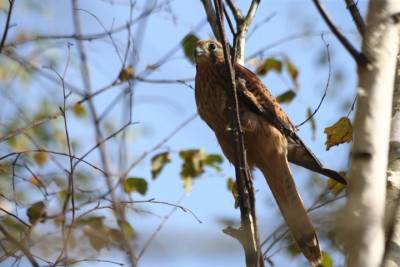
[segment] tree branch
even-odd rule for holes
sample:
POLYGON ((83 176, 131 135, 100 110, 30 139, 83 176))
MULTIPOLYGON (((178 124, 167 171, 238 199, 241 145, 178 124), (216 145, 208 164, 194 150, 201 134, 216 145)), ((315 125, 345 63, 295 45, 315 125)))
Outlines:
POLYGON ((11 17, 14 5, 15 0, 9 0, 9 9, 7 15, 7 17, 5 25, 3 34, 1 39, 0 46, 0 54, 2 53, 2 49, 3 49, 5 42, 7 38, 8 31, 10 26, 11 17))
POLYGON ((202 3, 206 12, 207 19, 215 36, 217 40, 221 41, 220 33, 218 29, 218 25, 217 18, 214 7, 213 8, 212 0, 201 0, 202 3))
POLYGON ((16 239, 0 224, 0 232, 2 232, 2 233, 10 243, 14 244, 28 259, 30 261, 31 265, 35 267, 39 267, 39 265, 27 247, 21 242, 16 239))
POLYGON ((241 215, 241 228, 234 231, 230 228, 224 231, 239 240, 242 245, 245 252, 246 266, 254 266, 255 267, 264 266, 264 262, 262 258, 255 212, 255 197, 250 172, 248 168, 246 157, 243 132, 240 119, 239 106, 235 78, 235 73, 230 55, 224 28, 223 19, 223 5, 222 0, 214 0, 216 11, 219 31, 221 38, 225 61, 225 66, 228 72, 231 85, 228 91, 228 106, 230 126, 234 142, 235 160, 235 166, 236 180, 238 192, 238 199, 241 215))
POLYGON ((352 17, 361 36, 364 36, 365 30, 365 24, 363 19, 360 13, 356 3, 352 0, 345 0, 347 7, 352 17))
POLYGON ((364 54, 358 51, 340 31, 332 21, 322 5, 319 1, 320 0, 313 0, 313 1, 319 12, 327 24, 330 29, 342 44, 348 52, 349 52, 356 62, 358 66, 364 66, 368 63, 368 59, 367 58, 364 54))

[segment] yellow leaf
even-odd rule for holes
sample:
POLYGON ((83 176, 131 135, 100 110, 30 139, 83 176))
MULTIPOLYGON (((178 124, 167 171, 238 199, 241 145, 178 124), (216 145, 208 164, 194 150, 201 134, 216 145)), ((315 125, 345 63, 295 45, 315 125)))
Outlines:
POLYGON ((331 178, 330 177, 327 181, 327 187, 330 192, 335 196, 339 195, 346 187, 346 186, 336 181, 331 178))
POLYGON ((44 151, 40 151, 34 154, 34 159, 36 163, 40 166, 42 166, 47 162, 48 158, 48 153, 44 151))
POLYGON ((286 59, 285 62, 286 67, 289 74, 292 80, 296 87, 296 88, 298 87, 298 83, 297 79, 299 72, 296 66, 288 59, 286 59))
POLYGON ((256 70, 256 73, 259 75, 266 75, 269 71, 273 70, 279 73, 282 71, 282 62, 279 60, 275 58, 266 58, 262 63, 256 70))
POLYGON ((325 143, 326 145, 326 150, 328 150, 333 146, 352 141, 353 130, 352 125, 350 121, 347 117, 341 117, 336 123, 329 127, 325 128, 324 133, 326 133, 327 137, 327 139, 325 143))
POLYGON ((84 117, 86 115, 86 111, 83 105, 78 103, 76 103, 73 107, 73 111, 76 116, 79 117, 84 117))
POLYGON ((135 72, 132 66, 130 65, 125 68, 122 69, 119 74, 118 78, 122 81, 127 81, 133 79, 135 72))
POLYGON ((32 176, 31 179, 31 183, 36 186, 42 186, 42 184, 40 180, 36 176, 32 176))
POLYGON ((237 208, 239 203, 238 202, 238 197, 239 197, 237 189, 237 185, 234 179, 233 181, 233 178, 228 178, 227 183, 227 187, 229 191, 231 191, 232 194, 234 198, 235 202, 235 208, 237 208))

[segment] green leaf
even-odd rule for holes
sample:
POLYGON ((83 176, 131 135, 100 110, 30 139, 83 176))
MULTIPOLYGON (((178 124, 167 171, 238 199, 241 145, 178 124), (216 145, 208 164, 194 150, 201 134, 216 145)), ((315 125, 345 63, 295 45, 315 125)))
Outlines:
POLYGON ((170 154, 169 152, 165 152, 156 155, 152 157, 151 162, 151 169, 152 179, 155 180, 158 176, 165 166, 165 165, 171 161, 170 154))
POLYGON ((135 232, 131 225, 126 221, 122 221, 124 222, 121 222, 121 226, 122 230, 127 237, 129 238, 133 238, 135 234, 135 232))
POLYGON ((103 222, 105 218, 104 216, 93 216, 91 217, 81 218, 75 223, 78 225, 82 226, 86 225, 90 225, 91 227, 99 229, 105 226, 103 222))
POLYGON ((322 252, 322 267, 333 267, 333 260, 332 258, 327 252, 323 251, 322 252))
POLYGON ((293 82, 297 89, 298 85, 298 80, 297 80, 299 72, 296 66, 287 58, 285 60, 285 65, 289 75, 291 78, 293 82))
POLYGON ((107 228, 106 227, 96 228, 92 226, 86 226, 82 229, 84 234, 88 239, 92 247, 97 251, 99 251, 103 248, 107 247, 110 243, 110 237, 108 234, 107 228))
POLYGON ((189 61, 193 63, 195 62, 194 54, 194 50, 197 43, 199 39, 197 36, 191 33, 187 35, 182 39, 181 44, 184 54, 189 61))
POLYGON ((294 239, 293 239, 292 235, 288 234, 290 235, 286 235, 285 241, 286 241, 288 245, 287 248, 287 252, 288 252, 290 256, 295 257, 299 255, 300 255, 301 251, 298 246, 294 239))
POLYGON ((0 222, 3 226, 7 226, 8 229, 19 233, 21 233, 27 230, 27 226, 23 224, 14 218, 8 215, 7 215, 3 217, 0 222))
POLYGON ((316 123, 314 117, 313 115, 312 117, 312 113, 313 113, 310 107, 308 107, 307 110, 306 118, 307 118, 310 125, 310 126, 312 133, 312 139, 315 140, 316 136, 316 123))
POLYGON ((256 72, 259 75, 266 75, 269 71, 273 70, 279 73, 282 71, 282 62, 279 60, 275 58, 268 58, 264 60, 264 62, 257 67, 256 72))
POLYGON ((221 171, 221 169, 219 165, 223 162, 223 157, 221 155, 217 154, 209 154, 205 157, 204 162, 204 164, 215 169, 219 172, 221 171))
POLYGON ((279 103, 288 103, 292 101, 296 95, 296 91, 295 93, 293 90, 289 90, 285 92, 280 95, 276 98, 279 103))
POLYGON ((230 192, 231 192, 233 197, 235 201, 235 203, 234 207, 237 208, 239 206, 238 197, 237 185, 233 178, 229 177, 227 181, 227 187, 230 192))
POLYGON ((34 203, 31 207, 30 206, 27 210, 27 215, 31 224, 35 224, 42 218, 46 217, 46 209, 45 205, 42 201, 34 203))
POLYGON ((143 178, 135 177, 128 177, 123 183, 123 187, 125 192, 127 193, 131 193, 136 192, 136 191, 142 195, 145 195, 147 191, 148 187, 147 181, 143 178))
POLYGON ((190 191, 192 183, 192 179, 201 175, 204 171, 204 160, 206 156, 205 151, 198 149, 190 149, 188 150, 183 150, 179 152, 179 156, 183 161, 181 169, 181 179, 184 185, 184 189, 187 191, 190 191))

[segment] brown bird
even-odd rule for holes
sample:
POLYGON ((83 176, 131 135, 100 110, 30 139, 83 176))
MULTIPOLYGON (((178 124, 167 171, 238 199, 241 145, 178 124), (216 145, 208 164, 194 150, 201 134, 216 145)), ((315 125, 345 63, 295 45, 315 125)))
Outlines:
MULTIPOLYGON (((293 236, 302 252, 310 262, 312 266, 319 266, 321 262, 321 253, 317 236, 296 188, 289 166, 288 161, 334 179, 341 183, 346 184, 344 178, 335 171, 324 168, 315 156, 305 145, 296 133, 296 129, 278 103, 255 73, 240 65, 235 63, 235 77, 239 102, 239 109, 241 121, 244 132, 244 137, 248 163, 250 167, 257 167, 262 171, 285 220, 293 236)), ((225 65, 222 45, 214 40, 202 40, 197 43, 195 50, 196 63, 195 94, 196 102, 199 115, 215 133, 223 152, 230 162, 234 163, 234 146, 232 137, 229 131, 229 121, 227 113, 227 90, 231 90, 229 75, 225 65)))

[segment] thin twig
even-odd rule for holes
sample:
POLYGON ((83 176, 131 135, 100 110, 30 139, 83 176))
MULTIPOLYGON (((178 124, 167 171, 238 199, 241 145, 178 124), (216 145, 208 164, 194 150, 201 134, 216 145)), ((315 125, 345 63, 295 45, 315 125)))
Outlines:
POLYGON ((9 11, 8 9, 7 17, 3 33, 0 44, 0 55, 2 52, 2 50, 4 46, 5 42, 7 38, 8 31, 10 27, 10 25, 11 17, 14 5, 15 0, 9 0, 9 11))
MULTIPOLYGON (((91 113, 95 128, 96 141, 100 144, 99 149, 100 156, 103 167, 106 173, 105 178, 108 187, 110 191, 113 202, 113 208, 114 212, 121 236, 121 244, 128 255, 130 264, 134 267, 137 266, 137 260, 129 239, 124 230, 124 224, 126 221, 123 208, 119 205, 117 196, 112 184, 111 178, 109 174, 109 169, 105 146, 101 142, 103 139, 101 129, 99 124, 97 112, 93 101, 89 98, 89 108, 91 113)), ((91 83, 91 79, 86 54, 82 40, 76 40, 80 60, 81 74, 86 91, 91 94, 92 90, 91 83)), ((72 3, 73 21, 75 34, 80 35, 81 33, 81 27, 80 18, 78 12, 78 5, 77 0, 73 0, 72 3)))
POLYGON ((7 240, 13 244, 19 249, 20 249, 23 254, 27 257, 33 267, 39 267, 39 265, 29 250, 24 244, 24 243, 19 241, 16 239, 0 224, 0 232, 5 236, 7 240))
POLYGON ((161 231, 163 227, 169 218, 175 213, 186 194, 185 192, 180 198, 177 203, 176 206, 171 209, 171 210, 168 214, 164 216, 162 220, 158 226, 145 243, 143 247, 138 254, 138 261, 144 253, 160 231, 161 231))
POLYGON ((340 31, 333 22, 327 13, 322 5, 319 0, 313 0, 314 3, 317 8, 317 9, 327 24, 330 29, 338 39, 340 42, 351 55, 359 66, 366 66, 369 61, 368 60, 366 56, 362 53, 358 51, 340 31))
POLYGON ((326 49, 328 64, 328 76, 325 88, 324 93, 317 107, 311 114, 308 118, 296 126, 296 128, 300 127, 314 117, 315 114, 317 113, 321 106, 325 98, 326 97, 330 82, 331 76, 331 61, 330 56, 329 45, 324 38, 322 34, 321 36, 321 40, 322 39, 325 45, 326 49))

